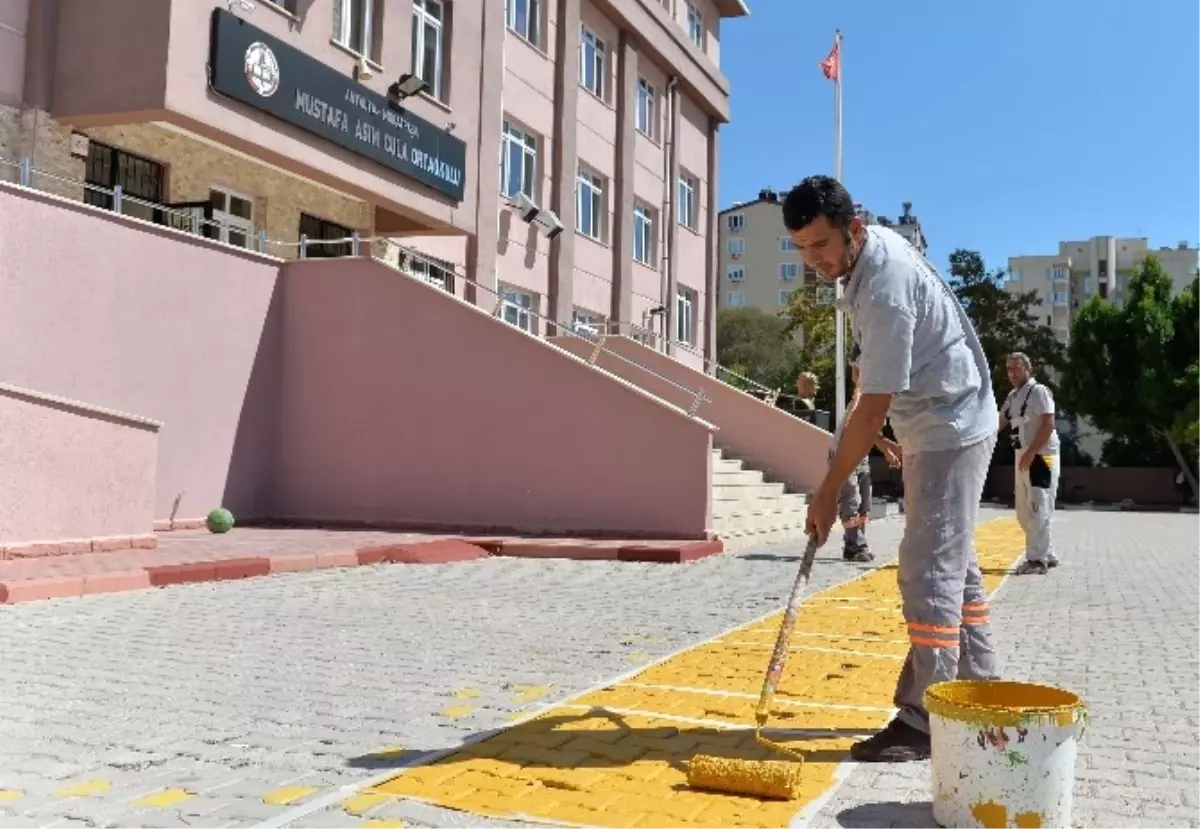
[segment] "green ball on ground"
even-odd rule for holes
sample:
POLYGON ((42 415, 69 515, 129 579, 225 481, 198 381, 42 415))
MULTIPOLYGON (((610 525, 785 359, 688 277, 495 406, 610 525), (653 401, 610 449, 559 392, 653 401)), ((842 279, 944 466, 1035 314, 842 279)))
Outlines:
POLYGON ((229 532, 234 526, 234 518, 231 512, 224 508, 216 508, 209 513, 206 519, 206 526, 210 532, 219 534, 229 532))

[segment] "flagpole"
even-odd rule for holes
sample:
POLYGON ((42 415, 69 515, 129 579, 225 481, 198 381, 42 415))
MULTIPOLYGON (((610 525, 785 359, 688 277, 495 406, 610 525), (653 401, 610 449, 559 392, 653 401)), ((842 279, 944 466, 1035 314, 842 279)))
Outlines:
MULTIPOLYGON (((835 426, 840 424, 845 414, 846 403, 845 362, 845 316, 840 307, 835 307, 835 402, 836 408, 834 420, 835 426)), ((842 36, 840 29, 835 31, 835 52, 837 56, 837 69, 834 81, 834 178, 841 183, 842 177, 842 83, 843 73, 842 36)), ((835 297, 839 301, 843 295, 843 282, 839 278, 835 283, 835 297)))

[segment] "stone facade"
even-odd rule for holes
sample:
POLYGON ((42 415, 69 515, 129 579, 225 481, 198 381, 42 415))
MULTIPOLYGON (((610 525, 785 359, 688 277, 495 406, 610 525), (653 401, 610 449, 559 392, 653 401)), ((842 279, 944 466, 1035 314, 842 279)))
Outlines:
POLYGON ((264 231, 271 242, 267 253, 289 259, 297 258, 300 216, 304 213, 359 231, 363 236, 371 235, 373 228, 373 209, 367 203, 178 132, 152 124, 137 124, 84 130, 91 138, 162 164, 165 169, 164 203, 176 203, 207 200, 213 187, 254 199, 254 231, 264 231))
MULTIPOLYGON (((71 156, 70 147, 71 129, 54 121, 48 113, 32 108, 21 109, 9 106, 0 106, 0 158, 7 162, 17 162, 23 157, 29 157, 35 173, 31 185, 37 189, 75 200, 83 200, 83 185, 72 183, 84 181, 85 159, 71 156)), ((0 179, 14 183, 19 181, 18 168, 5 164, 0 172, 0 179)))

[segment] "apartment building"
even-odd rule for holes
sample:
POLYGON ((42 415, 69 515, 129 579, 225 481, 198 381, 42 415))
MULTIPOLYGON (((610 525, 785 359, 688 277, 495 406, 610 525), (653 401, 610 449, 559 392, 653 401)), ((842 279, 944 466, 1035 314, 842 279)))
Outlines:
POLYGON ((0 72, 0 173, 5 179, 284 258, 373 255, 487 307, 501 303, 503 318, 535 334, 550 333, 551 321, 648 337, 691 363, 712 350, 715 300, 718 127, 729 119, 729 83, 719 70, 721 20, 749 13, 739 0, 262 0, 15 0, 0 5, 0 57, 12 71, 0 72), (113 48, 137 32, 137 49, 113 48))
MULTIPOLYGON (((802 288, 817 291, 820 301, 832 301, 832 289, 817 282, 816 274, 805 267, 782 222, 782 202, 785 191, 764 188, 753 201, 738 203, 722 211, 719 227, 719 308, 754 307, 773 313, 787 306, 793 292, 802 288)), ((912 212, 912 203, 904 202, 902 215, 895 222, 886 216, 878 216, 859 204, 859 215, 866 223, 887 226, 900 233, 924 253, 927 244, 920 222, 912 212)))
POLYGON ((1200 272, 1200 252, 1183 240, 1174 247, 1151 248, 1147 238, 1098 236, 1082 241, 1062 241, 1056 254, 1011 257, 1008 261, 1009 278, 1005 285, 1008 290, 1019 292, 1035 291, 1040 299, 1046 322, 1061 341, 1068 342, 1072 323, 1079 309, 1095 295, 1121 304, 1126 297, 1130 278, 1149 253, 1153 253, 1172 279, 1175 292, 1182 291, 1200 272))

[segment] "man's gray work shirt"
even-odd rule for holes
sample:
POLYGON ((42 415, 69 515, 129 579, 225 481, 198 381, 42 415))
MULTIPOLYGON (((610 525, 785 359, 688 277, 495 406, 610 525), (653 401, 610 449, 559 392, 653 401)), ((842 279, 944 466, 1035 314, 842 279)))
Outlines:
POLYGON ((864 248, 849 277, 839 307, 849 315, 854 338, 860 348, 860 388, 863 394, 892 394, 890 413, 892 426, 906 453, 964 448, 995 434, 999 424, 986 357, 968 317, 946 283, 927 259, 895 231, 879 226, 867 226, 864 248))

